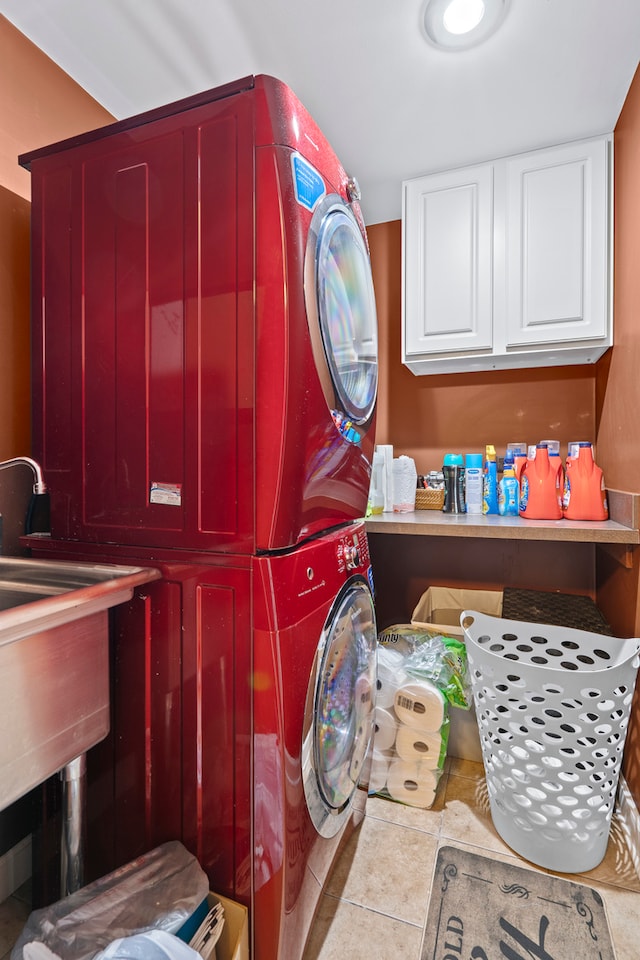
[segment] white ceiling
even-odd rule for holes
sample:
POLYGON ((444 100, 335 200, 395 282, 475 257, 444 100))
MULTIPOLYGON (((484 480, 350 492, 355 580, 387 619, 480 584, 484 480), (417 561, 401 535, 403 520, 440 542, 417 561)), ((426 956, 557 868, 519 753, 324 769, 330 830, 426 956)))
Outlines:
POLYGON ((613 130, 640 57, 640 0, 513 0, 501 30, 483 46, 463 52, 443 53, 426 43, 419 25, 424 0, 0 0, 1 12, 118 119, 152 108, 252 73, 271 73, 289 84, 324 131, 349 173, 362 184, 364 218, 370 223, 398 219, 401 214, 401 181, 418 175, 613 130))

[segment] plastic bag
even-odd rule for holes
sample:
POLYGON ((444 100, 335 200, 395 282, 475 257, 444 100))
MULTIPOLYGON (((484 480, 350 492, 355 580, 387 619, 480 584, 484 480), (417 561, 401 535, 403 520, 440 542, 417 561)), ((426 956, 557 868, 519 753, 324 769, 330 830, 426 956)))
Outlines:
POLYGON ((424 628, 411 624, 396 624, 385 629, 378 636, 379 643, 387 650, 396 650, 404 657, 402 668, 405 672, 417 678, 430 680, 440 689, 452 706, 467 710, 471 708, 473 700, 465 643, 448 636, 436 635, 424 628))
POLYGON ((37 940, 63 960, 88 960, 105 948, 115 939, 154 929, 175 933, 207 896, 209 891, 208 879, 195 857, 178 841, 170 841, 50 906, 32 912, 11 953, 11 960, 29 960, 24 954, 25 945, 37 940))
POLYGON ((177 937, 163 930, 154 930, 115 940, 103 951, 98 954, 95 960, 201 960, 200 956, 194 949, 177 937))
POLYGON ((407 673, 413 676, 430 680, 442 691, 451 705, 463 709, 470 710, 472 703, 472 693, 467 663, 466 647, 464 643, 453 638, 437 635, 426 635, 424 642, 418 644, 404 663, 404 668, 407 673))

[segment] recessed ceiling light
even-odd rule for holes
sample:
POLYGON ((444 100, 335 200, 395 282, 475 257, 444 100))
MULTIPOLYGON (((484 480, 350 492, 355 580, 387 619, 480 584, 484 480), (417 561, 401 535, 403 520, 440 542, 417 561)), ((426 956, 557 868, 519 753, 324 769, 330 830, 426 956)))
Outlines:
POLYGON ((506 13, 509 0, 427 0, 424 10, 423 19, 424 30, 429 41, 439 48, 450 50, 464 50, 476 45, 491 35, 499 26, 506 13))
POLYGON ((445 28, 449 33, 457 35, 465 34, 476 28, 485 15, 485 7, 484 0, 452 0, 444 9, 442 21, 445 28))

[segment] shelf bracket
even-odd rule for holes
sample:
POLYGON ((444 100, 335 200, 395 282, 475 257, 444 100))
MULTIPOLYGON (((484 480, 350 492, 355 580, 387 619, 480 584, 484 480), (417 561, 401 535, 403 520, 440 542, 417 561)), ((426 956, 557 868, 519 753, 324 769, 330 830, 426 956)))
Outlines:
POLYGON ((626 569, 633 569, 634 550, 634 546, 630 544, 626 544, 610 542, 611 543, 598 543, 598 546, 618 563, 626 569))

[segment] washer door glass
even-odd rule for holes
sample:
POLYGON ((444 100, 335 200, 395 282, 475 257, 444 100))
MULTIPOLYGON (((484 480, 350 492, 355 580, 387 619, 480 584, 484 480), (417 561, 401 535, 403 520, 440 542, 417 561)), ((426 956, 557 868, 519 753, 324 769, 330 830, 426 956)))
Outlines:
POLYGON ((303 748, 303 767, 308 766, 304 778, 308 806, 316 827, 323 836, 332 836, 338 831, 349 812, 349 805, 357 786, 373 732, 373 695, 376 679, 376 631, 373 601, 368 584, 362 578, 354 578, 341 591, 328 618, 319 644, 315 677, 311 677, 315 692, 307 701, 312 710, 306 741, 307 751, 306 763, 303 748))
MULTIPOLYGON (((309 243, 314 245, 314 287, 315 311, 324 357, 331 383, 331 395, 326 397, 332 410, 361 426, 371 418, 375 409, 377 393, 377 322, 374 291, 368 250, 358 222, 348 206, 336 195, 330 195, 321 202, 312 219, 309 243)), ((306 290, 308 313, 311 291, 306 290)))

